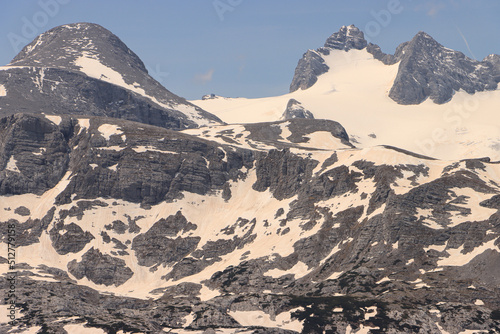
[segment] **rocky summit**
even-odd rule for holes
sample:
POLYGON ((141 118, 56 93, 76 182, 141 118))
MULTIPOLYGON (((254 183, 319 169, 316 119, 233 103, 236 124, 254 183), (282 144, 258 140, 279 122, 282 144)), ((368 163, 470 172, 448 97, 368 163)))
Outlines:
POLYGON ((500 80, 498 76, 499 68, 498 55, 491 55, 480 61, 470 59, 460 52, 449 49, 441 45, 425 32, 419 32, 411 41, 403 43, 398 46, 394 55, 386 54, 381 51, 380 47, 365 40, 363 32, 353 25, 347 27, 343 26, 340 30, 329 37, 324 46, 316 50, 308 50, 299 61, 290 88, 290 93, 299 89, 307 89, 316 83, 318 76, 328 72, 329 68, 324 59, 333 50, 365 50, 386 65, 399 64, 397 75, 390 90, 389 97, 399 104, 407 105, 412 104, 419 104, 429 98, 436 103, 441 104, 450 100, 456 91, 463 90, 470 94, 487 90, 495 90, 500 80))
MULTIPOLYGON (((0 74, 0 84, 6 88, 0 121, 0 226, 4 245, 15 244, 15 256, 0 254, 2 286, 11 286, 12 293, 3 297, 4 306, 15 304, 15 322, 4 315, 0 324, 1 333, 263 333, 291 334, 296 333, 500 333, 500 163, 489 158, 442 160, 386 144, 360 148, 344 126, 335 120, 318 119, 296 99, 289 99, 281 120, 265 122, 227 123, 180 98, 161 102, 154 89, 167 90, 148 77, 139 59, 108 31, 96 25, 78 24, 53 28, 24 49, 0 74), (69 50, 66 58, 55 57, 43 44, 80 41, 70 48, 83 48, 81 41, 90 36, 96 49, 82 60, 82 53, 69 50), (110 61, 112 47, 123 54, 123 63, 110 61), (79 109, 79 96, 94 101, 88 109, 79 109), (31 88, 38 99, 30 100, 26 94, 31 88), (72 86, 70 77, 89 89, 72 86), (115 72, 123 82, 109 80, 115 72), (92 73, 84 62, 94 63, 92 73)), ((398 75, 404 83, 401 64, 428 47, 433 55, 440 46, 426 35, 400 47, 394 56, 383 54, 378 47, 364 43, 362 33, 351 25, 329 39, 324 49, 309 52, 319 61, 328 50, 369 49, 383 62, 401 65, 398 75)), ((449 69, 418 85, 446 79, 452 84, 458 71, 450 60, 449 69)), ((480 67, 496 79, 497 58, 491 55, 480 67)), ((447 56, 467 64, 472 61, 451 52, 447 56)), ((212 98, 209 103, 227 102, 232 99, 212 98)), ((482 89, 493 89, 494 79, 482 89)))
POLYGON ((0 68, 0 81, 5 92, 0 100, 0 116, 22 112, 36 112, 48 114, 74 114, 94 116, 102 116, 125 119, 172 129, 182 129, 211 124, 222 124, 221 120, 169 91, 149 75, 142 61, 116 36, 106 29, 96 24, 84 23, 76 23, 57 27, 45 32, 28 45, 6 66, 0 68))

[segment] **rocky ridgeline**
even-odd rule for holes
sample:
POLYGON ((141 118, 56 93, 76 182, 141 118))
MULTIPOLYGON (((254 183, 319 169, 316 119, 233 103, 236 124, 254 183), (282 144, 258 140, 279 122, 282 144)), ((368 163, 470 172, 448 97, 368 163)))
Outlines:
POLYGON ((324 59, 332 50, 341 50, 345 51, 366 49, 375 58, 387 65, 399 63, 397 76, 389 93, 389 97, 400 104, 419 104, 429 98, 440 105, 450 100, 456 91, 463 90, 470 94, 480 91, 496 89, 500 79, 499 74, 500 68, 499 55, 490 55, 480 62, 466 57, 463 53, 446 48, 437 42, 430 36, 424 32, 419 32, 411 41, 399 44, 394 55, 384 54, 379 46, 366 42, 362 31, 352 25, 347 27, 343 26, 339 31, 331 35, 322 48, 307 51, 297 65, 294 77, 290 86, 290 93, 300 89, 307 89, 316 83, 318 76, 327 72, 329 68, 324 59))

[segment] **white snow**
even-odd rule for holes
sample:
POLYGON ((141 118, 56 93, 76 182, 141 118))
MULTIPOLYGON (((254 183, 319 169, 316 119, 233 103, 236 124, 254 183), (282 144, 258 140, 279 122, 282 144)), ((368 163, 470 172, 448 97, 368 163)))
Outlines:
POLYGON ((319 77, 315 85, 310 88, 279 96, 253 99, 240 98, 230 99, 197 100, 191 102, 216 115, 224 121, 230 123, 253 123, 261 121, 275 121, 280 118, 289 99, 293 98, 301 102, 304 108, 311 111, 317 119, 329 119, 337 121, 344 126, 349 134, 358 137, 358 147, 368 147, 376 145, 391 145, 418 153, 443 159, 456 160, 465 158, 489 156, 494 160, 500 160, 500 150, 495 146, 498 141, 498 130, 493 120, 498 120, 498 106, 500 102, 500 90, 483 92, 470 95, 462 91, 456 92, 451 102, 439 105, 428 100, 418 105, 399 105, 387 96, 396 75, 399 64, 388 66, 377 60, 365 50, 352 50, 348 52, 334 50, 324 59, 331 70, 319 77), (373 133, 377 133, 376 138, 369 137, 373 133))
POLYGON ((99 328, 92 328, 86 327, 85 328, 83 324, 73 324, 69 325, 65 325, 63 328, 69 333, 74 334, 104 334, 107 333, 103 330, 99 328))
POLYGON ((55 124, 57 125, 61 125, 60 124, 62 120, 63 119, 59 116, 55 115, 45 115, 45 117, 55 124))
POLYGON ((302 262, 299 261, 298 263, 294 265, 291 269, 287 270, 274 269, 267 271, 264 275, 273 277, 274 278, 278 278, 285 275, 290 274, 291 274, 295 275, 295 279, 298 279, 308 274, 311 270, 312 269, 308 269, 307 265, 302 262))
POLYGON ((80 130, 78 134, 80 134, 83 130, 91 128, 90 127, 90 119, 86 118, 79 118, 78 121, 79 127, 80 125, 80 130))
POLYGON ((475 303, 474 304, 478 306, 483 306, 485 305, 483 301, 479 299, 476 299, 475 303))
POLYGON ((471 213, 467 215, 462 215, 457 212, 452 212, 452 216, 450 218, 452 222, 448 227, 454 227, 464 222, 471 221, 481 221, 486 220, 495 213, 498 211, 496 209, 488 208, 481 206, 480 207, 480 203, 492 197, 492 194, 484 194, 473 189, 469 188, 451 188, 450 190, 456 194, 456 197, 461 196, 466 196, 465 204, 456 204, 454 205, 466 208, 471 209, 471 213))
POLYGON ((155 152, 173 154, 179 154, 178 152, 162 150, 155 148, 151 146, 140 146, 136 147, 132 147, 133 150, 138 153, 151 152, 155 152))
POLYGON ((383 278, 376 282, 376 284, 380 284, 388 281, 392 281, 391 280, 390 278, 386 276, 386 277, 383 278))
POLYGON ((330 132, 326 131, 319 131, 306 135, 305 137, 310 139, 305 143, 300 146, 307 147, 323 149, 330 149, 330 150, 347 148, 349 147, 342 143, 340 139, 333 136, 330 132))
POLYGON ((123 131, 121 131, 120 127, 116 125, 112 124, 104 124, 99 126, 98 130, 104 138, 109 141, 111 135, 118 135, 123 134, 123 131))
POLYGON ((206 301, 221 295, 221 293, 217 290, 213 290, 207 287, 203 284, 202 283, 202 287, 200 291, 200 295, 199 297, 201 301, 206 301))
POLYGON ((168 109, 175 109, 180 111, 186 115, 188 119, 193 121, 200 126, 211 124, 220 124, 217 122, 209 120, 203 117, 200 112, 196 110, 195 106, 187 104, 171 104, 160 101, 154 96, 148 95, 146 91, 136 82, 129 84, 126 82, 121 74, 115 70, 103 64, 99 58, 98 55, 85 51, 82 56, 76 59, 74 63, 75 65, 80 67, 80 71, 86 74, 87 76, 101 80, 129 90, 142 96, 154 103, 168 109))
POLYGON ((15 156, 11 156, 8 162, 7 163, 5 170, 11 171, 13 172, 20 173, 20 171, 17 166, 17 160, 13 157, 15 156))
POLYGON ((443 245, 429 245, 428 247, 424 247, 423 250, 426 252, 430 250, 434 250, 439 252, 443 252, 446 248, 448 243, 448 241, 443 245))
POLYGON ((371 318, 376 316, 377 314, 377 306, 371 306, 366 308, 364 318, 365 316, 365 321, 370 319, 371 318))
POLYGON ((339 278, 344 272, 343 271, 341 272, 335 272, 328 277, 328 279, 334 280, 339 278))
POLYGON ((274 320, 269 314, 259 310, 257 311, 232 311, 228 314, 235 319, 239 323, 243 326, 275 327, 294 331, 301 332, 303 328, 303 321, 296 320, 291 318, 291 314, 296 311, 303 308, 297 308, 291 310, 287 312, 283 312, 277 315, 274 320))
MULTIPOLYGON (((360 329, 354 333, 357 334, 370 334, 372 329, 375 330, 380 329, 377 325, 377 327, 364 326, 366 325, 360 324, 360 329)), ((351 330, 352 332, 352 329, 351 330)), ((347 334, 347 331, 346 332, 347 334)))
POLYGON ((7 91, 4 85, 0 84, 0 97, 3 97, 7 95, 7 91))
POLYGON ((183 323, 184 327, 188 327, 196 318, 196 316, 194 312, 191 312, 190 314, 184 317, 184 319, 183 323))
POLYGON ((462 253, 464 246, 462 245, 456 249, 447 249, 446 252, 450 255, 447 257, 441 257, 437 262, 437 266, 462 266, 467 264, 477 256, 483 253, 488 250, 494 250, 500 253, 500 248, 495 245, 496 238, 487 242, 467 253, 466 254, 462 253))

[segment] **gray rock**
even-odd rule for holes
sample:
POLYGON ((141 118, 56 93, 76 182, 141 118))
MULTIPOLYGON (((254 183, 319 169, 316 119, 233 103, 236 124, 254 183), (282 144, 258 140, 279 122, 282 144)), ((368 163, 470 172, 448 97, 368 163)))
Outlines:
POLYGON ((53 246, 57 253, 61 255, 65 255, 69 253, 77 253, 83 249, 94 237, 90 232, 84 232, 82 228, 78 224, 72 223, 65 225, 61 222, 59 222, 51 229, 49 233, 53 246))
POLYGON ((19 206, 21 207, 16 208, 14 212, 19 215, 24 216, 29 216, 31 213, 29 209, 24 206, 19 206))
POLYGON ((80 262, 73 260, 68 263, 68 271, 79 280, 85 277, 96 284, 102 284, 107 286, 111 285, 120 286, 133 276, 133 273, 131 269, 125 265, 125 261, 121 259, 112 257, 109 255, 104 254, 92 247, 92 248, 83 255, 80 262))
POLYGON ((352 49, 360 50, 364 49, 367 45, 367 41, 365 40, 363 32, 353 25, 348 26, 342 26, 339 31, 331 35, 326 41, 324 45, 325 48, 329 48, 335 50, 341 50, 348 51, 352 49))
POLYGON ((46 118, 23 114, 19 114, 6 117, 0 119, 0 195, 13 194, 34 193, 40 195, 47 190, 53 188, 59 181, 65 173, 69 160, 69 146, 62 129, 56 126, 46 118), (6 168, 10 160, 12 168, 6 168))
POLYGON ((420 31, 411 41, 401 44, 396 50, 395 57, 400 63, 398 73, 389 94, 391 98, 400 104, 418 104, 429 98, 439 105, 450 100, 455 92, 461 89, 470 94, 480 91, 497 89, 498 75, 493 69, 493 64, 487 61, 479 62, 466 57, 463 53, 445 48, 426 33, 420 31))
POLYGON ((195 250, 200 240, 199 237, 184 237, 177 236, 179 232, 185 232, 198 228, 194 225, 187 221, 180 211, 174 215, 170 216, 166 219, 162 219, 154 224, 148 231, 135 237, 133 240, 131 249, 135 251, 139 265, 146 266, 170 265, 180 260, 195 250))
POLYGON ((321 55, 318 51, 308 50, 299 61, 295 71, 289 91, 292 92, 296 91, 299 89, 305 90, 314 85, 317 81, 319 75, 326 73, 329 69, 321 55))
POLYGON ((309 111, 304 108, 300 102, 294 99, 290 99, 287 104, 286 109, 281 118, 282 120, 286 120, 298 118, 305 119, 314 119, 314 115, 309 111))

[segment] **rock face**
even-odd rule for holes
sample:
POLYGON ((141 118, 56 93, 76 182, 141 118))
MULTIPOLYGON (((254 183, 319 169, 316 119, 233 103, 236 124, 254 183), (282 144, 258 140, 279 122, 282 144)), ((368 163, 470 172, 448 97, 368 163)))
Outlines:
POLYGON ((108 255, 104 255, 98 250, 92 248, 83 255, 81 263, 74 260, 68 263, 68 272, 78 279, 81 279, 85 277, 96 284, 101 284, 108 286, 113 284, 120 285, 127 281, 133 274, 132 270, 124 265, 126 264, 122 259, 114 258, 108 255))
POLYGON ((451 99, 456 91, 463 90, 470 94, 480 91, 496 89, 500 78, 499 62, 500 56, 491 54, 482 61, 477 61, 466 57, 463 53, 446 48, 437 42, 430 36, 424 32, 419 32, 411 41, 400 44, 393 55, 383 53, 379 46, 366 41, 362 32, 354 26, 343 26, 340 30, 328 38, 324 46, 316 50, 309 50, 298 63, 290 88, 290 92, 311 87, 317 82, 318 76, 328 72, 329 68, 325 59, 333 50, 360 50, 364 49, 386 65, 392 65, 399 62, 398 74, 389 92, 389 97, 399 104, 420 104, 428 98, 438 104, 445 103, 451 99))
POLYGON ((290 86, 290 93, 300 89, 304 90, 314 85, 317 81, 317 77, 322 74, 327 72, 329 68, 326 64, 324 60, 319 52, 314 50, 308 50, 299 61, 299 62, 295 70, 295 73, 290 86))
POLYGON ((363 32, 353 25, 341 27, 339 31, 333 34, 329 37, 325 43, 324 47, 329 48, 335 50, 341 50, 348 51, 354 49, 361 50, 367 46, 367 42, 364 38, 363 32))
POLYGON ((118 37, 99 25, 87 23, 77 23, 54 28, 39 36, 16 56, 9 65, 0 69, 0 82, 6 94, 0 100, 0 116, 27 111, 50 114, 77 114, 121 118, 173 129, 184 129, 202 125, 223 123, 217 117, 195 106, 166 89, 149 75, 142 61, 118 37))
POLYGON ((455 92, 461 89, 470 94, 480 91, 497 89, 498 80, 493 64, 487 61, 479 62, 466 57, 463 53, 445 48, 424 32, 419 32, 411 41, 400 45, 396 50, 395 57, 400 62, 398 74, 388 95, 399 104, 418 104, 429 98, 440 105, 450 100, 455 92))
POLYGON ((281 118, 281 119, 286 120, 298 118, 305 119, 314 119, 314 115, 303 107, 300 102, 294 99, 290 99, 287 104, 286 109, 281 118))

